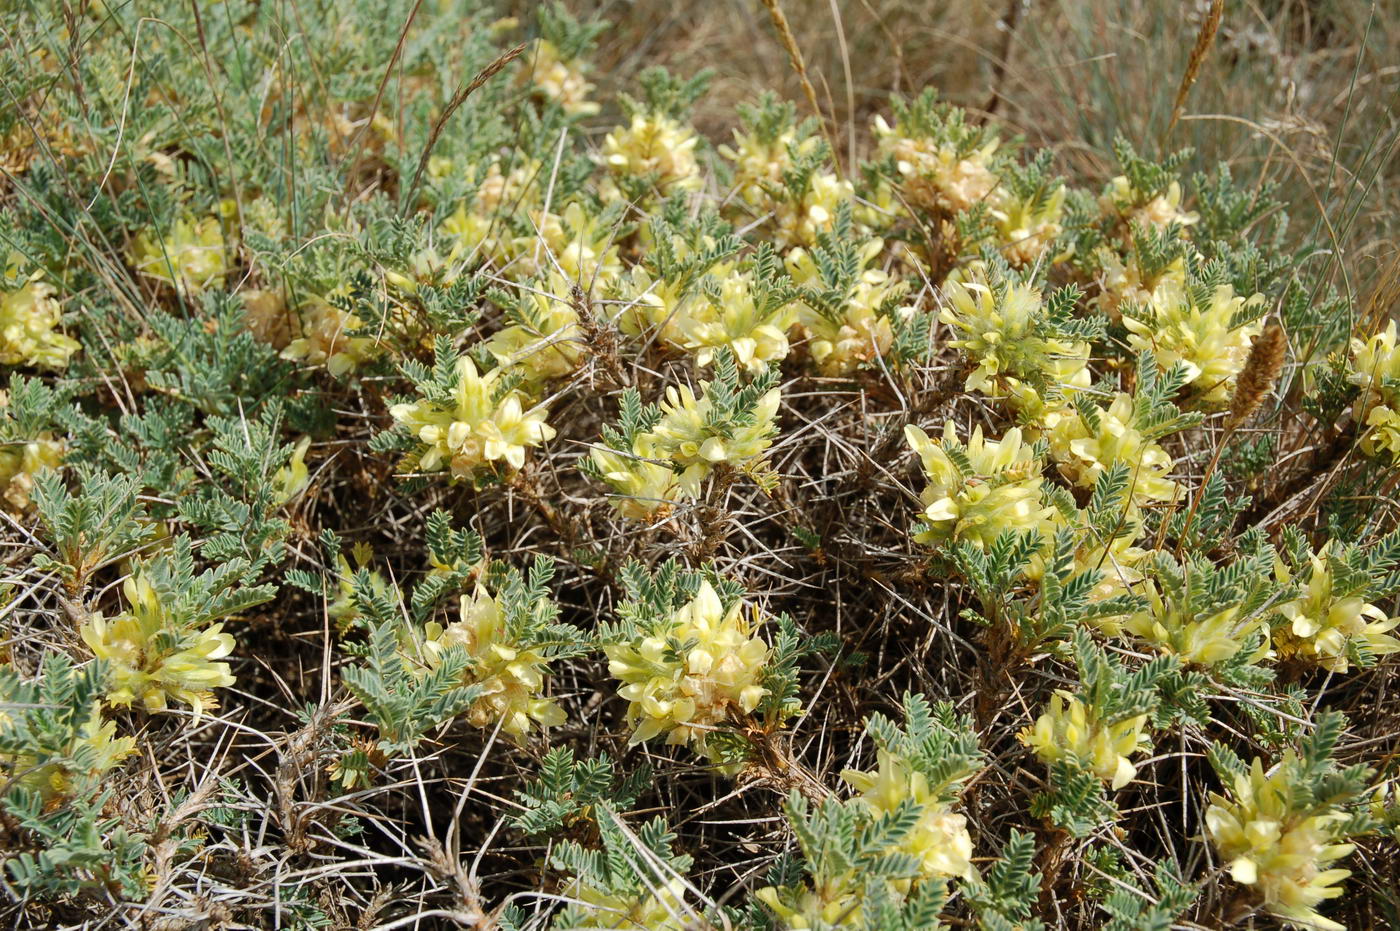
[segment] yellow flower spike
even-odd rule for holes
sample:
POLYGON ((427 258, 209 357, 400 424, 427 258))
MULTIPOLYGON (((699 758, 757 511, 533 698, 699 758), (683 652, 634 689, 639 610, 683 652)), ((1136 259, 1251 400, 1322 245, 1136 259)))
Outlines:
POLYGON ((1164 230, 1173 223, 1184 228, 1200 221, 1198 214, 1181 209, 1182 191, 1179 181, 1172 181, 1162 193, 1150 198, 1143 192, 1135 189, 1127 177, 1121 175, 1112 179, 1099 199, 1100 207, 1107 212, 1123 217, 1125 228, 1130 229, 1132 224, 1164 230))
POLYGON ((904 801, 911 801, 921 807, 918 823, 905 837, 897 849, 919 861, 921 878, 972 876, 974 872, 971 864, 972 842, 966 827, 966 819, 939 802, 930 790, 926 777, 901 758, 881 748, 877 756, 877 769, 871 773, 845 769, 840 777, 861 794, 860 800, 876 818, 895 811, 904 801))
POLYGON ((1354 850, 1351 844, 1335 843, 1335 829, 1348 815, 1339 809, 1310 814, 1293 810, 1294 782, 1299 761, 1292 751, 1288 751, 1278 765, 1266 774, 1261 760, 1255 758, 1247 772, 1236 775, 1230 796, 1212 793, 1205 818, 1207 835, 1226 864, 1233 880, 1252 889, 1268 912, 1300 927, 1345 931, 1344 926, 1319 914, 1316 909, 1323 901, 1342 895, 1341 881, 1351 874, 1349 870, 1328 868, 1354 850))
POLYGON ((628 702, 627 720, 633 728, 632 745, 664 734, 668 744, 690 745, 700 754, 712 758, 715 752, 708 744, 709 734, 752 713, 768 691, 761 685, 771 649, 756 633, 762 618, 739 599, 726 611, 710 582, 703 581, 692 600, 674 611, 664 635, 649 635, 605 645, 610 674, 620 682, 619 695, 628 702))
POLYGON ((65 445, 46 430, 26 442, 0 444, 0 500, 5 508, 17 514, 22 513, 29 508, 36 475, 44 469, 58 470, 62 465, 65 445))
POLYGON ((688 497, 698 497, 701 483, 720 462, 750 473, 761 466, 761 456, 771 444, 775 426, 774 421, 780 401, 780 389, 774 388, 759 398, 751 423, 733 427, 729 438, 716 435, 708 422, 714 408, 708 393, 710 383, 702 381, 700 398, 687 386, 669 386, 660 405, 663 416, 650 433, 655 451, 681 468, 677 486, 688 497))
POLYGON ((642 895, 612 894, 575 879, 564 888, 564 896, 581 904, 575 906, 582 914, 580 922, 572 923, 569 927, 658 931, 686 931, 692 926, 687 919, 694 911, 686 905, 687 885, 680 877, 653 880, 651 892, 642 895))
POLYGON ((1244 367, 1255 336, 1262 331, 1262 323, 1258 320, 1235 327, 1231 325, 1237 315, 1263 306, 1264 298, 1258 294, 1245 298, 1236 295, 1229 284, 1219 285, 1213 290, 1207 303, 1198 306, 1191 290, 1165 281, 1152 295, 1147 305, 1123 309, 1123 321, 1128 331, 1128 344, 1137 352, 1151 350, 1164 370, 1182 362, 1187 368, 1187 382, 1201 405, 1215 407, 1226 405, 1233 391, 1235 377, 1244 367))
POLYGON ((522 395, 514 389, 501 398, 494 398, 496 383, 505 371, 499 367, 481 375, 470 357, 463 356, 457 362, 457 385, 454 404, 424 400, 393 405, 390 411, 393 418, 424 444, 417 457, 416 467, 426 473, 447 469, 455 479, 471 478, 480 471, 500 463, 517 470, 523 466, 527 448, 535 447, 552 438, 556 431, 546 423, 547 411, 538 405, 525 409, 522 395))
POLYGON ((304 436, 297 444, 286 466, 279 469, 272 479, 275 490, 275 501, 278 506, 284 505, 301 493, 309 484, 309 470, 305 463, 305 456, 311 443, 311 436, 304 436))
POLYGON ((500 722, 501 732, 516 740, 524 739, 532 729, 557 726, 565 722, 564 712, 553 699, 544 694, 549 660, 541 652, 511 639, 501 602, 480 584, 474 592, 460 598, 460 619, 444 627, 434 623, 427 625, 421 642, 403 650, 405 659, 412 667, 428 671, 440 666, 444 651, 456 647, 463 649, 472 662, 465 675, 465 684, 481 686, 485 693, 466 710, 465 717, 475 727, 490 728, 500 722))
POLYGON ((1018 735, 1020 742, 1033 750, 1039 759, 1047 764, 1058 760, 1073 759, 1117 791, 1134 779, 1137 771, 1130 758, 1137 753, 1151 748, 1151 738, 1146 732, 1148 717, 1145 713, 1113 724, 1101 723, 1079 698, 1058 689, 1051 697, 1047 710, 1040 715, 1033 726, 1022 730, 1018 735))
MULTIPOLYGON (((1273 631, 1273 646, 1280 658, 1296 658, 1311 662, 1331 672, 1344 673, 1351 668, 1346 648, 1352 643, 1363 646, 1371 655, 1382 656, 1400 652, 1400 640, 1390 633, 1400 625, 1400 618, 1391 618, 1380 608, 1357 595, 1338 597, 1333 592, 1333 577, 1329 541, 1320 551, 1309 556, 1310 575, 1300 597, 1277 608, 1287 623, 1273 631)), ((1292 580, 1292 574, 1281 561, 1274 566, 1279 580, 1286 584, 1292 580)))
POLYGON ((717 150, 723 157, 735 163, 734 183, 740 200, 752 207, 766 209, 771 205, 771 198, 763 186, 781 185, 784 173, 793 166, 793 154, 800 156, 811 154, 820 143, 820 137, 810 136, 799 141, 795 128, 789 127, 767 142, 763 141, 758 133, 733 130, 734 146, 720 145, 717 150))
POLYGON ((1130 471, 1132 503, 1139 506, 1176 500, 1179 493, 1176 483, 1167 478, 1173 467, 1173 460, 1157 442, 1147 441, 1133 424, 1133 397, 1119 392, 1107 409, 1099 408, 1097 431, 1091 430, 1080 415, 1071 409, 1049 418, 1048 438, 1051 452, 1061 474, 1076 487, 1092 489, 1100 477, 1114 465, 1120 463, 1127 465, 1130 471))
POLYGON ((657 190, 664 194, 698 190, 702 184, 700 168, 694 152, 699 139, 691 129, 664 115, 636 113, 627 126, 614 129, 603 140, 601 163, 614 177, 652 178, 657 190))
POLYGON ((72 355, 81 349, 81 344, 60 331, 62 306, 55 296, 56 288, 45 281, 42 270, 35 270, 27 276, 20 276, 18 256, 13 256, 0 279, 0 364, 58 370, 66 368, 72 355))
POLYGON ((797 321, 797 306, 790 303, 774 309, 758 307, 751 275, 735 273, 725 266, 714 271, 721 280, 718 302, 701 298, 683 302, 673 321, 680 347, 695 354, 696 365, 703 368, 712 363, 718 350, 728 347, 740 366, 753 374, 765 370, 769 363, 781 361, 789 352, 788 332, 797 321))
POLYGON ((1048 258, 1047 253, 1063 230, 1062 222, 1067 189, 1061 184, 1038 207, 1034 199, 1017 197, 1000 187, 992 196, 992 216, 995 222, 1002 255, 1014 266, 1021 267, 1033 265, 1048 258))
MULTIPOLYGON (((1038 531, 1046 540, 1052 536, 1055 511, 1042 496, 1041 462, 1035 459, 1031 445, 1023 443, 1020 428, 1013 428, 1000 440, 984 440, 980 426, 975 428, 963 451, 974 472, 966 476, 941 444, 936 444, 919 428, 910 424, 905 431, 907 442, 920 457, 928 483, 921 494, 927 529, 914 535, 917 542, 934 545, 966 540, 985 549, 1004 531, 1038 531)), ((945 426, 943 443, 958 444, 957 431, 950 421, 945 426)))
MULTIPOLYGON (((799 321, 807 336, 808 352, 823 375, 845 375, 886 355, 893 345, 894 332, 891 318, 881 313, 882 309, 907 292, 907 284, 893 279, 881 269, 868 267, 882 252, 884 243, 879 238, 865 241, 860 253, 862 270, 853 290, 846 298, 839 318, 833 319, 802 304, 799 308, 799 321)), ((785 264, 796 285, 819 285, 818 269, 812 255, 800 246, 791 250, 785 258, 785 264)), ((896 315, 913 313, 913 307, 902 307, 895 310, 896 315)))
POLYGON ((974 151, 960 155, 956 146, 948 142, 940 143, 928 138, 915 139, 902 136, 880 116, 876 116, 874 128, 881 156, 893 156, 911 203, 926 209, 960 213, 986 200, 1000 182, 991 167, 999 141, 993 138, 974 151))
POLYGON ((163 234, 147 230, 138 234, 132 244, 131 261, 137 271, 153 279, 174 287, 183 295, 195 295, 211 287, 222 286, 227 270, 224 239, 220 219, 213 216, 196 219, 190 216, 182 216, 163 234))
POLYGON ((1354 417, 1366 426, 1360 445, 1363 452, 1372 457, 1381 457, 1389 461, 1400 459, 1400 392, 1385 386, 1388 380, 1400 378, 1400 351, 1397 347, 1397 328, 1392 319, 1382 331, 1365 340, 1352 338, 1348 368, 1348 381, 1362 389, 1354 407, 1354 417))
POLYGON ((583 337, 576 310, 569 296, 571 286, 556 274, 545 282, 523 288, 520 295, 522 310, 513 319, 518 320, 486 339, 485 347, 503 369, 514 365, 533 385, 569 375, 575 370, 584 353, 583 337))
POLYGON ((109 662, 111 669, 111 688, 106 699, 113 705, 128 706, 139 700, 148 711, 164 711, 171 699, 190 705, 197 720, 215 702, 212 690, 233 685, 235 680, 227 663, 217 662, 231 654, 235 645, 234 637, 222 631, 221 623, 202 629, 182 629, 168 613, 157 592, 139 572, 126 579, 123 588, 131 609, 109 619, 100 614, 93 615, 80 630, 81 637, 96 656, 109 662))
POLYGON ((311 301, 301 312, 301 336, 291 341, 281 353, 283 358, 315 365, 323 365, 332 376, 339 377, 352 372, 380 355, 381 348, 378 339, 367 333, 360 318, 331 304, 327 300, 318 298, 311 301))
MULTIPOLYGON (((21 751, 13 754, 0 754, 0 775, 12 783, 38 792, 46 803, 71 796, 75 778, 100 776, 110 771, 135 750, 135 739, 131 737, 116 738, 116 722, 103 720, 101 703, 94 703, 85 722, 78 727, 68 746, 57 755, 72 759, 83 749, 91 752, 92 767, 88 771, 79 772, 56 762, 41 763, 33 754, 21 751)), ((9 719, 9 713, 0 710, 0 723, 9 719)))
POLYGON ((595 86, 585 78, 583 65, 580 61, 565 59, 553 43, 545 39, 538 39, 530 60, 532 67, 522 71, 522 78, 528 80, 545 97, 558 103, 565 113, 571 116, 589 116, 600 112, 600 105, 587 98, 595 86))
POLYGON ((1124 307, 1151 303, 1159 289, 1183 289, 1186 284, 1185 258, 1179 257, 1154 277, 1149 278, 1144 273, 1135 252, 1124 258, 1114 249, 1102 247, 1096 253, 1101 271, 1099 275, 1100 294, 1094 299, 1094 305, 1104 310, 1114 319, 1118 319, 1124 307))
MULTIPOLYGON (((1216 601, 1206 608, 1193 604, 1192 592, 1207 583, 1201 575, 1216 571, 1208 565, 1188 562, 1180 571, 1159 553, 1157 561, 1149 564, 1151 570, 1137 592, 1146 598, 1147 606, 1124 620, 1122 627, 1124 631, 1164 653, 1177 656, 1184 663, 1210 667, 1233 659, 1266 627, 1264 612, 1258 611, 1247 617, 1241 616, 1242 603, 1249 595, 1237 587, 1229 597, 1234 600, 1216 601), (1152 576, 1164 572, 1181 573, 1172 583, 1159 585, 1152 576)), ((1256 652, 1248 658, 1252 663, 1270 655, 1268 638, 1264 637, 1256 652)))
POLYGON ((1032 415, 1043 409, 1043 401, 1029 382, 1042 381, 1066 392, 1089 387, 1091 377, 1088 368, 1089 344, 1039 334, 1043 302, 1041 292, 1030 285, 1012 282, 996 288, 981 279, 979 272, 966 275, 954 273, 945 284, 943 293, 947 303, 939 317, 959 334, 951 343, 977 365, 965 382, 967 388, 995 398, 1006 397, 1032 415))
POLYGON ((635 440, 631 454, 596 446, 591 449, 590 458, 599 475, 614 490, 610 500, 621 516, 634 519, 648 519, 667 510, 684 495, 678 485, 676 473, 667 462, 660 461, 653 437, 644 433, 635 440))

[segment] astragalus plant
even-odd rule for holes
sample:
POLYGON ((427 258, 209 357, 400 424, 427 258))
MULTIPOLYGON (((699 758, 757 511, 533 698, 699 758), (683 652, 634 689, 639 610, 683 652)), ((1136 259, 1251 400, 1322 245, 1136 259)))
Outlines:
MULTIPOLYGON (((1189 79, 1131 113, 1083 108, 1078 131, 1044 107, 921 86, 923 56, 902 60, 897 94, 878 61, 845 55, 850 75, 815 69, 803 19, 905 15, 898 3, 752 5, 785 48, 768 70, 806 83, 799 99, 673 64, 677 48, 629 40, 648 5, 382 0, 186 3, 8 3, 0 41, 0 922, 13 927, 628 929, 1372 928, 1400 925, 1396 657, 1400 652, 1400 367, 1393 246, 1377 225, 1393 183, 1394 117, 1363 147, 1342 126, 1199 105, 1189 79), (1205 124, 1244 127, 1225 166, 1185 148, 1205 124)), ((1233 62, 1258 61, 1297 5, 1199 4, 1171 40, 1233 62)), ((987 51, 997 89, 1022 80, 1030 42, 1070 42, 1035 4, 1017 4, 1001 28, 955 40, 987 51)), ((1331 108, 1366 110, 1398 86, 1370 44, 1331 108)), ((1339 43, 1356 24, 1328 4, 1309 4, 1308 36, 1339 43)), ((1078 55, 1036 72, 1052 85, 1114 56, 1078 55)), ((720 13, 682 2, 666 15, 697 24, 720 13)), ((1321 100, 1300 58, 1295 106, 1321 100)))

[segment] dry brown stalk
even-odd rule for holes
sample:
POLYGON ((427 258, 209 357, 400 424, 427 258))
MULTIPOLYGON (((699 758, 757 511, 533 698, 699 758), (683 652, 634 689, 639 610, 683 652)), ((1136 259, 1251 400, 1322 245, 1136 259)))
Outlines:
POLYGON ((778 0, 761 0, 769 13, 775 29, 793 68, 797 74, 810 107, 822 126, 822 131, 831 149, 833 159, 839 167, 839 161, 836 157, 836 149, 820 107, 815 89, 808 75, 805 61, 791 28, 778 0))
POLYGON ((1163 137, 1164 146, 1181 116, 1190 91, 1199 76, 1202 64, 1214 41, 1223 17, 1224 0, 1212 0, 1211 6, 1202 23, 1175 98, 1171 118, 1163 137))
POLYGON ((1237 378, 1226 423, 1227 428, 1233 429, 1244 423, 1258 408, 1277 382, 1286 356, 1287 343, 1282 327, 1276 323, 1270 323, 1254 341, 1245 365, 1237 378))

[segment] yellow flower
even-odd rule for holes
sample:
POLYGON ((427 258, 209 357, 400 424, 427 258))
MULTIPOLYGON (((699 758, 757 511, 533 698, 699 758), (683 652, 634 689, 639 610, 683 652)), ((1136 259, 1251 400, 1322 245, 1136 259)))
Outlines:
POLYGON ((301 336, 291 341, 282 352, 282 357, 291 360, 304 361, 312 365, 324 365, 331 375, 338 377, 353 371, 376 357, 380 351, 379 341, 373 335, 364 335, 364 325, 360 318, 321 299, 315 299, 301 312, 301 336))
POLYGON ((664 735, 669 745, 689 744, 702 755, 713 755, 707 739, 711 732, 751 714, 768 691, 762 684, 771 648, 754 633, 760 622, 759 613, 737 599, 726 612, 714 588, 705 580, 692 600, 675 611, 665 629, 604 646, 611 675, 623 683, 618 694, 628 702, 627 719, 633 730, 631 745, 664 735))
POLYGON ((651 432, 657 453, 669 459, 682 469, 677 484, 686 495, 697 498, 700 484, 720 463, 751 473, 762 468, 761 456, 771 444, 776 427, 774 421, 780 401, 780 389, 774 387, 759 399, 751 422, 741 425, 732 425, 726 437, 716 425, 709 422, 714 412, 714 405, 709 393, 710 382, 701 382, 699 400, 688 386, 669 386, 660 407, 664 415, 651 432))
POLYGON ((909 763, 882 748, 879 752, 875 772, 843 771, 840 777, 861 794, 860 801, 876 819, 895 812, 904 801, 911 801, 920 807, 919 820, 899 844, 897 850, 914 858, 919 864, 920 878, 972 876, 974 872, 971 864, 972 842, 963 816, 954 813, 931 792, 926 776, 912 767, 909 763))
POLYGON ((65 369, 71 356, 81 348, 78 342, 60 331, 62 307, 55 297, 55 288, 43 280, 43 271, 37 270, 21 280, 16 260, 12 259, 0 281, 0 364, 53 369, 65 369))
POLYGON ((591 461, 601 477, 615 492, 610 498, 614 508, 624 517, 635 519, 649 519, 666 510, 683 496, 677 482, 677 475, 668 462, 661 460, 655 448, 655 438, 643 433, 637 437, 630 454, 598 446, 593 447, 590 452, 591 461))
POLYGON ((700 168, 694 153, 699 140, 693 131, 667 116, 656 113, 646 115, 639 113, 633 115, 629 126, 616 128, 604 138, 601 163, 615 176, 649 177, 657 190, 664 194, 680 191, 698 190, 702 183, 700 168))
POLYGON ((408 659, 426 670, 438 668, 444 650, 461 647, 473 662, 466 673, 466 683, 481 686, 485 693, 467 709, 465 718, 476 727, 489 728, 500 722, 502 733, 517 739, 526 736, 534 725, 545 728, 564 724, 565 714, 555 701, 544 694, 548 659, 537 650, 514 641, 507 627, 505 613, 499 601, 482 586, 478 586, 473 594, 460 599, 460 619, 444 627, 436 623, 427 624, 423 641, 408 659))
POLYGON ((618 234, 614 223, 604 223, 604 217, 586 207, 580 201, 571 201, 561 214, 531 211, 531 232, 515 243, 513 251, 517 261, 505 271, 518 278, 525 274, 548 276, 561 274, 570 284, 575 283, 585 291, 608 287, 620 277, 623 270, 615 240, 618 234))
POLYGON ((1248 772, 1235 775, 1232 798, 1213 793, 1205 818, 1208 836, 1227 863, 1232 879, 1253 889, 1269 913, 1305 928, 1345 931, 1344 926, 1317 913, 1316 907, 1325 900, 1343 895, 1340 881, 1350 875, 1349 870, 1328 868, 1355 848, 1351 844, 1334 843, 1337 828, 1348 816, 1339 809, 1311 815, 1293 809, 1298 760, 1291 750, 1267 776, 1259 759, 1255 758, 1248 772))
MULTIPOLYGON (((0 754, 0 773, 9 782, 38 792, 46 803, 73 794, 75 777, 99 777, 111 770, 135 749, 135 739, 131 737, 115 738, 116 722, 103 720, 101 703, 93 703, 88 719, 73 733, 70 743, 57 754, 70 761, 82 750, 89 751, 92 767, 85 771, 76 771, 64 763, 39 760, 31 753, 0 754)), ((8 712, 0 709, 0 723, 7 722, 11 716, 8 712)))
POLYGON ((739 198, 750 206, 767 208, 772 199, 764 187, 781 185, 784 173, 793 166, 793 152, 799 156, 810 154, 820 143, 820 137, 812 136, 798 141, 796 128, 790 127, 765 142, 758 133, 733 130, 734 147, 722 145, 717 148, 721 155, 735 163, 734 181, 739 198))
POLYGON ((902 136, 881 117, 877 115, 874 128, 881 156, 892 156, 903 179, 908 198, 912 203, 925 209, 960 213, 987 199, 1000 181, 990 166, 999 143, 995 138, 978 149, 961 154, 954 144, 926 138, 915 139, 902 136))
POLYGON ((523 466, 527 447, 537 446, 553 437, 556 431, 545 422, 547 411, 540 405, 525 409, 523 395, 513 390, 498 398, 496 384, 504 372, 499 367, 481 376, 470 358, 465 356, 456 363, 458 381, 452 404, 425 400, 393 405, 391 415, 426 446, 418 452, 416 467, 425 472, 449 469, 454 478, 469 478, 483 468, 503 462, 515 470, 523 466))
POLYGON ((1397 324, 1392 319, 1385 329, 1366 340, 1352 339, 1347 379, 1362 390, 1355 405, 1356 417, 1368 427, 1360 442, 1363 452, 1374 457, 1384 453, 1392 459, 1400 458, 1400 393, 1385 384, 1387 380, 1400 378, 1400 352, 1397 348, 1397 324))
POLYGON ((1047 710, 1041 714, 1033 726, 1018 733, 1019 741, 1033 750, 1041 761, 1047 763, 1068 759, 1076 761, 1117 791, 1134 779, 1137 771, 1129 758, 1134 754, 1151 748, 1151 741, 1145 730, 1149 716, 1143 714, 1113 723, 1102 722, 1080 699, 1060 689, 1051 696, 1047 710))
POLYGON ((1151 197, 1133 187, 1127 176, 1117 176, 1111 180, 1099 200, 1102 209, 1122 217, 1128 230, 1134 224, 1163 230, 1173 223, 1183 227, 1198 223, 1199 215, 1181 209, 1182 191, 1179 181, 1172 181, 1163 192, 1151 197))
POLYGON ((44 469, 60 469, 65 450, 64 444, 45 431, 26 441, 12 442, 0 442, 0 496, 6 508, 18 514, 28 509, 37 473, 44 469))
POLYGON ((184 215, 176 220, 170 230, 160 235, 148 230, 138 234, 132 245, 132 264, 139 273, 176 288, 181 294, 197 294, 212 286, 222 286, 227 270, 224 239, 219 217, 210 216, 198 219, 184 215))
POLYGON ((305 455, 311 443, 311 436, 304 436, 297 444, 286 466, 280 468, 273 477, 274 499, 277 505, 284 505, 303 491, 309 485, 309 471, 305 463, 305 455))
POLYGON ((570 927, 614 929, 621 931, 687 931, 696 926, 692 921, 695 912, 685 904, 686 885, 680 877, 670 877, 665 879, 657 878, 650 884, 653 888, 650 893, 635 895, 608 893, 576 878, 564 888, 564 896, 577 902, 574 907, 581 923, 571 923, 570 927))
POLYGON ((789 197, 772 202, 768 207, 774 215, 773 243, 780 248, 795 245, 810 245, 815 243, 819 234, 831 232, 834 227, 839 207, 854 198, 854 188, 851 183, 830 172, 819 172, 812 176, 805 192, 800 199, 789 197))
POLYGON ((1096 252, 1100 269, 1098 281, 1100 292, 1093 303, 1116 320, 1125 306, 1149 304, 1159 288, 1184 289, 1186 284, 1185 260, 1179 256, 1163 270, 1152 276, 1145 275, 1135 249, 1125 259, 1114 249, 1103 247, 1096 252))
POLYGON ((1062 222, 1067 189, 1061 184, 1037 206, 1035 198, 1014 196, 1004 188, 998 188, 993 197, 992 217, 995 221, 1002 254, 1012 266, 1020 267, 1032 265, 1046 258, 1046 253, 1063 230, 1062 222))
POLYGON ((545 39, 539 39, 536 44, 531 68, 522 73, 544 96, 557 102, 566 114, 573 116, 589 116, 599 112, 600 104, 586 99, 595 86, 586 80, 582 63, 576 60, 565 60, 556 45, 545 39))
MULTIPOLYGON (((840 316, 834 318, 818 312, 803 303, 799 308, 799 321, 807 336, 807 350, 823 375, 846 375, 888 353, 893 343, 894 335, 891 319, 884 311, 887 305, 903 296, 907 289, 905 282, 895 281, 884 270, 866 267, 883 251, 883 241, 872 238, 864 244, 860 253, 862 270, 852 290, 843 303, 840 316)), ((818 285, 816 263, 805 249, 797 247, 788 253, 785 263, 796 285, 818 285)), ((897 315, 912 313, 912 307, 900 307, 893 312, 897 315)))
POLYGON ((797 322, 797 307, 790 303, 775 308, 761 307, 754 293, 752 275, 735 273, 728 268, 717 271, 716 277, 721 280, 718 300, 702 298, 682 303, 673 323, 681 348, 694 353, 698 367, 709 366, 718 350, 726 347, 733 353, 738 364, 751 372, 762 372, 769 363, 782 360, 789 352, 788 330, 797 322))
POLYGON ((1263 305, 1264 299, 1260 293, 1247 298, 1237 296, 1230 284, 1221 284, 1213 290, 1207 303, 1199 306, 1190 288, 1184 288, 1171 281, 1165 281, 1153 293, 1148 305, 1123 309, 1123 321, 1127 329, 1129 346, 1137 352, 1152 350, 1162 368, 1169 368, 1179 362, 1184 363, 1188 374, 1187 379, 1200 403, 1212 407, 1228 403, 1236 376, 1245 364, 1255 336, 1262 331, 1262 323, 1257 320, 1232 327, 1234 317, 1263 305))
MULTIPOLYGON (((1264 623, 1262 617, 1241 618, 1239 604, 1228 605, 1214 610, 1208 615, 1200 616, 1186 604, 1179 603, 1179 599, 1161 593, 1149 578, 1142 587, 1149 606, 1127 618, 1123 625, 1124 630, 1166 653, 1178 656, 1183 662, 1206 666, 1218 664, 1231 659, 1244 649, 1252 634, 1261 629, 1264 623)), ((1267 655, 1267 638, 1259 652, 1253 659, 1267 655)), ((1181 597, 1189 602, 1189 586, 1181 597)))
POLYGON ((1079 414, 1071 409, 1048 418, 1047 431, 1051 452, 1062 475, 1077 487, 1092 489, 1103 474, 1116 464, 1123 463, 1130 468, 1131 500, 1136 505, 1174 501, 1178 494, 1177 485, 1166 477, 1172 470, 1173 460, 1161 446, 1145 439, 1134 423, 1132 396, 1119 392, 1107 409, 1098 408, 1098 429, 1093 431, 1079 414))
POLYGON ((848 882, 825 886, 820 890, 804 889, 796 902, 790 905, 784 902, 778 889, 770 886, 758 890, 755 895, 780 920, 778 927, 795 931, 805 931, 814 927, 829 928, 865 928, 861 905, 861 898, 853 888, 854 877, 848 882))
POLYGON ((109 620, 96 613, 81 629, 81 637, 97 657, 107 660, 112 668, 111 688, 106 699, 114 705, 128 706, 139 699, 148 711, 163 711, 171 698, 191 706, 197 720, 206 709, 216 704, 211 690, 235 684, 228 663, 216 662, 232 653, 235 643, 232 636, 223 632, 221 623, 199 630, 178 628, 150 583, 138 573, 128 577, 123 588, 131 608, 109 620))
POLYGON ((1013 428, 1000 440, 984 440, 980 426, 976 428, 963 450, 973 472, 965 474, 943 445, 960 446, 955 426, 950 422, 945 424, 943 444, 934 444, 922 429, 909 424, 904 431, 909 445, 919 454, 928 483, 921 495, 927 529, 914 535, 917 542, 936 545, 965 539, 985 549, 1004 531, 1035 531, 1049 539, 1055 512, 1044 500, 1041 491, 1041 464, 1028 444, 1023 443, 1020 428, 1013 428))
POLYGON ((521 307, 515 322, 489 337, 483 345, 502 368, 515 366, 533 385, 569 375, 574 371, 584 353, 584 343, 577 312, 569 296, 571 286, 556 274, 544 282, 522 288, 520 296, 521 307))
POLYGON ((1012 397, 1019 407, 1038 408, 1042 403, 1033 383, 1058 386, 1061 391, 1088 387, 1091 378, 1087 367, 1089 344, 1041 335, 1042 294, 1030 285, 1010 282, 994 287, 981 280, 979 274, 961 275, 953 274, 943 288, 947 303, 939 318, 961 334, 951 342, 978 365, 966 380, 966 387, 993 397, 1012 397))
MULTIPOLYGON (((1400 618, 1389 618, 1383 610, 1358 595, 1338 597, 1332 592, 1334 583, 1330 540, 1318 553, 1310 556, 1310 575, 1300 597, 1279 607, 1278 611, 1288 623, 1273 632, 1274 647, 1280 657, 1297 657, 1311 661, 1332 672, 1344 673, 1349 670, 1348 644, 1362 645, 1371 655, 1384 655, 1400 652, 1400 640, 1390 634, 1400 623, 1400 618)), ((1279 561, 1275 570, 1283 583, 1291 582, 1291 572, 1279 561)))

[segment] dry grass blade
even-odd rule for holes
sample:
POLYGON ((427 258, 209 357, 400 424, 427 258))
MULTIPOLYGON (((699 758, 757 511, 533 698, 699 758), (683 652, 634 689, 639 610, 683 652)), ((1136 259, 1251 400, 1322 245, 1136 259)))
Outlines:
POLYGON ((811 110, 820 122, 823 133, 832 149, 833 155, 836 151, 814 87, 809 77, 804 58, 784 12, 778 0, 763 0, 764 5, 768 11, 775 30, 794 70, 798 77, 811 110))
POLYGON ((1198 77, 1205 58, 1214 42, 1223 18, 1224 0, 1212 0, 1211 5, 1203 20, 1175 98, 1171 117, 1163 137, 1163 147, 1171 135, 1183 111, 1188 96, 1198 77))
POLYGON ((414 197, 433 150, 441 134, 443 127, 460 106, 478 89, 524 52, 526 44, 520 44, 498 57, 478 73, 469 84, 462 88, 454 95, 432 127, 428 140, 423 149, 411 183, 403 199, 403 210, 410 210, 414 197))

